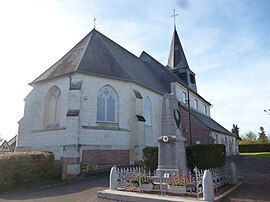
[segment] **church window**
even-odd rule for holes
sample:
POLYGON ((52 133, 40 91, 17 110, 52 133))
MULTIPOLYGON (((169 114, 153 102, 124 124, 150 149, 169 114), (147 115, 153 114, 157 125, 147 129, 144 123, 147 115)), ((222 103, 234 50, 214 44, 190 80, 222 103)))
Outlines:
POLYGON ((194 107, 197 111, 198 109, 198 100, 194 99, 194 107))
POLYGON ((117 95, 114 89, 108 85, 101 88, 98 93, 97 104, 97 121, 110 122, 116 122, 117 114, 117 95))
POLYGON ((55 86, 52 86, 47 93, 45 98, 44 117, 44 125, 45 127, 52 126, 58 126, 60 121, 60 112, 61 96, 61 92, 59 88, 55 86))
POLYGON ((149 97, 146 97, 144 101, 144 117, 146 121, 145 120, 145 125, 151 125, 151 110, 152 112, 151 107, 151 102, 149 97))

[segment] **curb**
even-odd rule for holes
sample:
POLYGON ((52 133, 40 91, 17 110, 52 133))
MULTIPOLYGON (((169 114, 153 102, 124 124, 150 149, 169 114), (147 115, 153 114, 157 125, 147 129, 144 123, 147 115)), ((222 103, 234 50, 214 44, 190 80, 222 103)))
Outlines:
POLYGON ((162 195, 152 194, 140 193, 130 192, 126 192, 114 190, 112 190, 106 189, 108 190, 98 191, 97 193, 97 197, 100 198, 111 200, 121 201, 126 202, 139 202, 137 201, 144 202, 195 202, 202 201, 195 198, 191 198, 175 196, 162 195))
MULTIPOLYGON (((144 202, 195 202, 202 201, 204 200, 202 198, 198 198, 200 199, 190 197, 174 196, 163 195, 144 193, 128 192, 106 189, 108 190, 98 191, 96 196, 99 198, 104 198, 104 199, 120 201, 133 202, 139 202, 137 201, 144 202)), ((243 182, 241 182, 236 185, 222 194, 218 196, 214 199, 215 202, 219 202, 230 193, 239 187, 242 183, 243 182)))
POLYGON ((229 194, 236 189, 243 183, 241 182, 237 184, 233 187, 224 193, 215 198, 215 201, 218 202, 220 201, 229 194))

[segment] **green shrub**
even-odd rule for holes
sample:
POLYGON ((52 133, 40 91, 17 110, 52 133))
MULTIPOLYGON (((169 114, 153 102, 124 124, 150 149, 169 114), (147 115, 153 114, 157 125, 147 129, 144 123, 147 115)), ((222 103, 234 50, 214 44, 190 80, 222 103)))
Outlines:
POLYGON ((145 147, 143 150, 143 157, 145 169, 148 172, 149 171, 153 172, 156 168, 157 170, 158 160, 158 147, 145 147))
POLYGON ((16 152, 12 153, 4 154, 0 155, 0 190, 6 190, 11 189, 25 185, 35 184, 45 180, 51 179, 53 175, 54 167, 54 155, 50 152, 16 152))
POLYGON ((202 144, 198 145, 194 145, 186 147, 187 161, 188 164, 190 168, 198 167, 200 169, 206 169, 218 167, 222 167, 225 163, 226 159, 226 149, 225 145, 221 144, 202 144))
MULTIPOLYGON (((225 164, 226 160, 226 148, 224 144, 199 144, 201 145, 197 145, 187 146, 186 149, 187 163, 189 168, 191 169, 195 167, 195 166, 199 168, 200 169, 207 169, 212 168, 221 167, 225 164)), ((143 150, 143 155, 144 165, 147 172, 150 170, 152 173, 156 168, 157 170, 158 162, 158 147, 145 147, 143 150)))
POLYGON ((241 145, 238 146, 240 154, 241 153, 245 153, 260 152, 270 152, 270 144, 250 144, 246 145, 248 144, 244 145, 245 144, 241 145))

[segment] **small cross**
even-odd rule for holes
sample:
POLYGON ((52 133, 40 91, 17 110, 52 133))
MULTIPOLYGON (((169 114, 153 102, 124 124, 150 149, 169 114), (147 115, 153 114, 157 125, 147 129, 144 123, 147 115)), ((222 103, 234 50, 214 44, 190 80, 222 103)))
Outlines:
POLYGON ((96 18, 94 16, 94 30, 96 27, 96 18))
POLYGON ((174 25, 175 27, 176 16, 180 15, 175 13, 175 8, 173 14, 174 15, 169 16, 174 18, 174 25))

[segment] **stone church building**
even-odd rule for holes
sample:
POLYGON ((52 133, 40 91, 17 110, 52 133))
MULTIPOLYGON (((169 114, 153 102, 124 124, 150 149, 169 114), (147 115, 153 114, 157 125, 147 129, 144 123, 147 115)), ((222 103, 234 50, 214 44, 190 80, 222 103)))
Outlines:
POLYGON ((161 134, 161 116, 162 96, 166 93, 175 93, 178 99, 181 116, 181 124, 186 141, 186 145, 195 144, 221 143, 226 145, 227 155, 236 154, 237 150, 236 137, 210 117, 210 103, 197 93, 195 74, 189 67, 175 27, 169 53, 168 65, 164 66, 144 51, 139 58, 128 51, 95 29, 88 34, 56 63, 33 81, 29 84, 34 87, 25 99, 24 117, 19 121, 19 128, 16 151, 53 151, 56 160, 63 160, 63 174, 77 174, 89 166, 95 166, 99 169, 106 169, 114 165, 124 165, 135 164, 142 160, 142 149, 146 146, 157 146, 157 139, 161 134))

